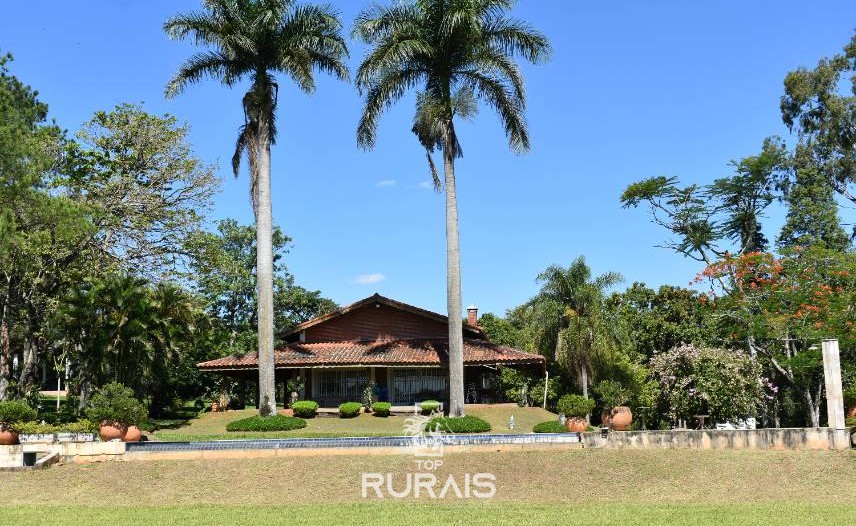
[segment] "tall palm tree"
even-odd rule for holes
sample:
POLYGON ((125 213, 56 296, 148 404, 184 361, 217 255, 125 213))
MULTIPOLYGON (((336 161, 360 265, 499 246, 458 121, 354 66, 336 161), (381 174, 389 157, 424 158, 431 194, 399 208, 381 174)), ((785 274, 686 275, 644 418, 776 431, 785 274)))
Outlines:
POLYGON ((554 351, 554 359, 576 374, 584 396, 588 397, 589 374, 593 361, 614 346, 615 339, 604 317, 604 299, 606 290, 623 281, 623 276, 614 272, 609 272, 593 279, 590 267, 586 263, 584 257, 580 255, 567 269, 554 264, 538 275, 537 280, 541 285, 540 292, 530 301, 541 321, 538 339, 543 352, 554 351))
POLYGON ((353 31, 355 36, 371 46, 356 74, 357 87, 365 99, 357 134, 358 143, 365 148, 374 147, 380 115, 413 88, 419 89, 413 131, 427 151, 436 187, 441 186, 430 156, 436 148, 442 152, 446 202, 447 270, 447 300, 449 331, 449 365, 450 415, 461 416, 464 412, 463 349, 458 216, 455 171, 455 161, 463 154, 454 126, 455 117, 466 118, 473 114, 475 101, 481 100, 494 109, 502 121, 512 150, 525 153, 529 148, 529 137, 524 117, 525 97, 523 76, 512 58, 516 55, 534 63, 546 60, 550 52, 550 46, 545 36, 524 22, 507 17, 506 12, 514 6, 514 0, 408 0, 385 6, 375 5, 359 14, 353 31))
POLYGON ((167 86, 166 94, 170 97, 182 92, 184 88, 207 77, 218 80, 230 88, 244 79, 250 79, 250 87, 243 97, 244 123, 240 130, 232 165, 237 177, 242 156, 246 153, 250 170, 250 193, 256 220, 257 248, 256 274, 258 293, 259 412, 263 416, 275 414, 275 407, 272 217, 270 186, 270 148, 276 139, 275 113, 278 93, 277 73, 287 75, 303 92, 310 93, 315 90, 314 69, 331 74, 342 80, 348 80, 348 71, 343 61, 349 55, 338 15, 330 6, 298 5, 290 0, 205 0, 203 11, 178 15, 165 22, 164 29, 170 37, 177 39, 191 38, 195 44, 210 46, 212 50, 195 54, 187 60, 167 86))

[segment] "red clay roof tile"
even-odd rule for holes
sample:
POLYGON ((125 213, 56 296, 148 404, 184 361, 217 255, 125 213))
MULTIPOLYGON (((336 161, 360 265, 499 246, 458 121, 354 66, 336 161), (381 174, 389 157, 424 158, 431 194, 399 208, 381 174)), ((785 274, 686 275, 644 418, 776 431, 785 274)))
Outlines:
MULTIPOLYGON (((332 342, 290 343, 274 351, 276 367, 349 366, 439 365, 447 362, 447 339, 414 339, 407 340, 341 341, 332 342)), ((464 340, 464 365, 493 364, 544 364, 546 359, 541 355, 529 353, 479 340, 464 340)), ((257 353, 249 353, 242 356, 231 356, 196 364, 200 370, 221 370, 257 368, 257 353)))

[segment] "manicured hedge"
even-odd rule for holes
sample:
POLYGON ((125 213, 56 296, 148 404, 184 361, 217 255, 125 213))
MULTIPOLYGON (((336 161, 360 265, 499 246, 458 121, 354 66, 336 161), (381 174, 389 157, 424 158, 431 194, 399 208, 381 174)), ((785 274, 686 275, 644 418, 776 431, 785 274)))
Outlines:
POLYGON ((465 416, 463 417, 447 417, 435 418, 429 421, 426 425, 426 430, 437 430, 442 432, 455 433, 479 433, 492 431, 489 423, 479 418, 472 416, 465 416))
POLYGON ((440 402, 435 400, 427 400, 423 401, 419 404, 421 409, 422 414, 429 414, 434 411, 439 410, 440 406, 440 402))
POLYGON ((359 415, 362 404, 358 402, 344 402, 339 407, 339 413, 341 418, 351 418, 355 417, 359 415))
POLYGON ((391 404, 387 402, 375 402, 372 406, 372 410, 375 416, 382 417, 388 417, 390 414, 391 404))
POLYGON ((280 415, 276 415, 265 417, 257 415, 252 417, 231 422, 226 427, 227 431, 233 432, 236 431, 246 432, 263 431, 285 431, 307 427, 304 419, 280 415))
POLYGON ((533 428, 533 433, 562 433, 567 431, 564 425, 562 425, 559 421, 551 420, 552 421, 547 421, 536 424, 533 428))
POLYGON ((297 401, 292 404, 292 408, 294 412, 294 416, 302 418, 313 418, 317 415, 318 403, 310 400, 304 400, 302 401, 297 401))

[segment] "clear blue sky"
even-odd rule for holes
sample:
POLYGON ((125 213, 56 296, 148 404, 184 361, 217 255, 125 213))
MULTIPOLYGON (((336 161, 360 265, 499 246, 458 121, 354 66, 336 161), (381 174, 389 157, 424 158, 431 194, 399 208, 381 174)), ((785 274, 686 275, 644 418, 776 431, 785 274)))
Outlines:
MULTIPOLYGON (((856 25, 856 5, 853 1, 575 2, 564 0, 522 0, 514 13, 547 33, 554 46, 553 60, 545 66, 525 66, 533 151, 524 157, 511 154, 496 118, 487 110, 459 129, 465 155, 458 168, 462 249, 463 301, 499 313, 523 302, 536 292, 535 275, 551 263, 567 264, 583 253, 597 273, 620 270, 629 282, 686 284, 700 268, 696 264, 655 246, 665 234, 649 223, 646 211, 621 209, 617 197, 629 182, 652 175, 677 175, 688 181, 706 182, 729 173, 728 161, 756 153, 765 135, 787 135, 777 110, 784 75, 790 70, 841 50, 856 25)), ((344 304, 377 292, 439 312, 445 312, 444 198, 425 187, 430 178, 424 157, 409 130, 413 104, 407 100, 383 118, 377 148, 369 153, 357 149, 354 136, 361 103, 353 86, 319 76, 317 93, 306 97, 283 79, 279 103, 280 137, 273 154, 274 219, 295 242, 286 262, 299 283, 344 304)), ((210 81, 193 87, 177 99, 165 100, 162 94, 167 79, 195 48, 168 40, 161 25, 170 14, 199 8, 198 0, 148 2, 106 0, 77 2, 11 2, 0 17, 0 49, 14 53, 13 73, 39 90, 54 119, 73 132, 96 111, 123 102, 142 102, 150 112, 169 112, 192 126, 191 140, 199 157, 219 164, 224 183, 214 215, 252 221, 246 174, 234 181, 229 164, 237 129, 241 122, 241 89, 227 90, 210 81)), ((369 2, 335 0, 349 31, 356 11, 369 2)), ((350 65, 355 68, 365 49, 352 42, 350 65)), ((774 237, 781 218, 774 212, 768 237, 774 237)), ((852 222, 853 210, 842 211, 852 222)))

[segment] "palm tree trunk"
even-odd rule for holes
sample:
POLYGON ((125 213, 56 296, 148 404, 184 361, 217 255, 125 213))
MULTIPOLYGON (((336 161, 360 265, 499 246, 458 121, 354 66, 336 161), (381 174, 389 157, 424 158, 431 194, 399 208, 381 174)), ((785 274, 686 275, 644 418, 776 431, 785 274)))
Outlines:
POLYGON ((448 347, 449 363, 449 415, 453 417, 464 416, 464 380, 461 287, 459 235, 457 200, 454 167, 454 155, 450 148, 443 147, 446 207, 447 269, 447 303, 449 339, 448 347))
POLYGON ((273 287, 272 214, 270 159, 270 129, 265 115, 260 115, 259 120, 259 151, 257 181, 257 201, 256 220, 257 254, 256 270, 258 309, 259 415, 264 416, 276 415, 275 385, 274 332, 273 287))

